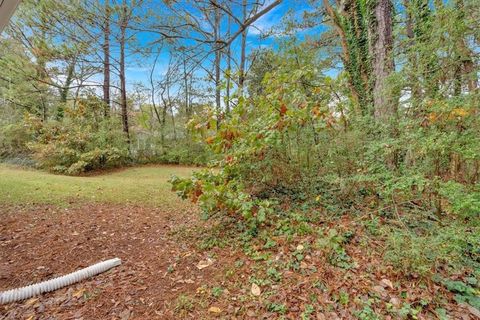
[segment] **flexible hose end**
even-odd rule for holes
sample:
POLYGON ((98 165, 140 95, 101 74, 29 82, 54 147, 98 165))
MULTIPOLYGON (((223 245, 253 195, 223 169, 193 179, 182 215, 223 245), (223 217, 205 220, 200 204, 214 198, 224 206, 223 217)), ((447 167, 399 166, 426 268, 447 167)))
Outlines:
POLYGON ((22 300, 47 292, 53 291, 104 272, 121 264, 121 259, 117 258, 113 258, 93 265, 66 275, 59 277, 35 284, 30 285, 23 287, 2 292, 0 292, 0 304, 4 304, 22 300))

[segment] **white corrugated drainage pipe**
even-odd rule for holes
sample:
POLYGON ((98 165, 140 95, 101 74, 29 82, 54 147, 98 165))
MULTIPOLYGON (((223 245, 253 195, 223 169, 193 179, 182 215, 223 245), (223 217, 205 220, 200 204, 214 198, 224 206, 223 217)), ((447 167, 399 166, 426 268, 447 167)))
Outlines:
POLYGON ((42 282, 24 287, 1 292, 0 293, 0 304, 4 304, 22 300, 47 292, 53 291, 80 281, 90 277, 104 272, 112 268, 121 264, 121 261, 118 257, 113 259, 107 260, 69 274, 42 282))

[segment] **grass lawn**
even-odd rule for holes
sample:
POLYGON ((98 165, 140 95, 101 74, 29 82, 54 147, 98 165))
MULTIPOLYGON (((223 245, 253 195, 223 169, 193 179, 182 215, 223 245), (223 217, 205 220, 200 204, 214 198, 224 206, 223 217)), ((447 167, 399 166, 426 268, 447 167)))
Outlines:
POLYGON ((130 168, 94 176, 76 177, 57 175, 35 170, 27 170, 22 168, 0 164, 0 203, 7 204, 48 204, 62 206, 68 206, 74 203, 96 202, 101 203, 128 203, 155 206, 178 206, 179 199, 170 189, 168 179, 174 174, 180 176, 188 176, 193 172, 194 168, 178 166, 149 166, 130 168))

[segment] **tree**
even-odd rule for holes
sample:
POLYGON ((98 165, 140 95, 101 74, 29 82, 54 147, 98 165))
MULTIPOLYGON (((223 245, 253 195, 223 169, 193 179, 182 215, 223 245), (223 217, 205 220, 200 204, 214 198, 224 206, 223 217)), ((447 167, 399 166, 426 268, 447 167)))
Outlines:
POLYGON ((104 116, 107 117, 109 116, 111 106, 110 105, 110 38, 111 32, 110 27, 111 11, 109 1, 111 0, 105 0, 104 5, 105 10, 104 15, 105 15, 103 29, 104 36, 103 51, 104 56, 103 65, 103 75, 104 79, 103 86, 103 100, 105 105, 104 108, 104 116))
POLYGON ((214 51, 215 57, 214 64, 215 76, 214 80, 215 88, 215 100, 217 116, 218 117, 217 122, 217 131, 220 127, 221 111, 222 108, 221 103, 221 66, 222 52, 219 47, 220 41, 220 31, 221 15, 219 7, 215 7, 213 11, 214 11, 214 21, 213 25, 214 31, 214 51))
POLYGON ((371 78, 372 72, 371 47, 369 41, 369 28, 372 18, 372 14, 371 9, 364 0, 348 0, 341 6, 333 7, 328 0, 324 0, 325 11, 330 18, 335 28, 340 39, 342 50, 342 60, 345 70, 348 75, 349 83, 351 94, 363 114, 370 114, 370 107, 373 103, 371 78))
POLYGON ((324 0, 325 10, 333 23, 340 39, 343 52, 342 60, 349 77, 349 82, 353 98, 358 102, 363 114, 373 114, 377 120, 382 121, 396 115, 396 102, 387 97, 387 80, 394 69, 393 52, 392 5, 389 0, 376 0, 372 2, 361 0, 350 0, 334 8, 328 0, 324 0))
POLYGON ((119 71, 120 85, 120 103, 122 119, 123 131, 126 136, 127 142, 130 143, 130 138, 128 118, 128 111, 126 85, 125 62, 126 31, 132 14, 132 9, 127 6, 127 1, 123 0, 123 1, 119 9, 120 10, 119 17, 119 23, 120 33, 118 41, 120 46, 119 71))
POLYGON ((388 92, 388 78, 394 70, 393 51, 392 9, 392 5, 389 0, 377 0, 374 10, 375 24, 374 31, 370 34, 374 37, 373 41, 373 73, 374 81, 373 94, 374 114, 377 119, 381 121, 387 121, 396 116, 397 102, 393 100, 392 94, 388 92))
MULTIPOLYGON (((238 83, 239 89, 240 94, 242 94, 244 85, 245 77, 246 51, 246 44, 247 34, 248 28, 244 28, 244 29, 241 36, 241 54, 240 58, 239 77, 238 83)), ((243 20, 242 22, 244 25, 247 20, 247 0, 242 0, 242 8, 243 20)))

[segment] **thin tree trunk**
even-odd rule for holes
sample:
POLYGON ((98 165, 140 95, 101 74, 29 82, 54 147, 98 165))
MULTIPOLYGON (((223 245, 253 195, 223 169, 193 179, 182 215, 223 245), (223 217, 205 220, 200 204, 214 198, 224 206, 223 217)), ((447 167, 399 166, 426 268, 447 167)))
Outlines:
POLYGON ((67 74, 63 88, 61 88, 60 93, 60 104, 57 111, 57 120, 63 119, 64 115, 64 109, 67 101, 68 93, 70 89, 71 84, 73 80, 73 76, 75 68, 76 61, 75 57, 69 64, 67 68, 67 74))
POLYGON ((161 132, 161 139, 162 149, 164 148, 165 144, 165 132, 166 120, 168 104, 164 96, 166 89, 167 88, 162 88, 162 92, 161 90, 160 95, 162 101, 163 107, 162 113, 161 132))
POLYGON ((170 92, 170 80, 168 77, 167 96, 168 104, 170 108, 171 114, 172 125, 173 127, 174 141, 177 141, 177 139, 176 124, 175 117, 173 104, 172 102, 170 92))
POLYGON ((178 141, 177 140, 176 123, 175 118, 173 107, 173 105, 170 105, 171 115, 172 125, 173 127, 174 141, 178 141))
POLYGON ((42 104, 42 118, 43 122, 46 122, 47 118, 47 106, 45 100, 43 96, 43 93, 41 98, 42 104))
MULTIPOLYGON (((228 116, 230 113, 230 94, 231 74, 231 46, 230 43, 227 47, 227 54, 226 52, 227 58, 227 75, 226 84, 226 115, 228 116)), ((228 34, 227 38, 229 38, 231 33, 231 18, 232 17, 228 16, 228 34)))
POLYGON ((185 111, 187 119, 188 122, 189 118, 190 120, 191 114, 189 103, 189 94, 188 79, 188 75, 186 67, 186 60, 184 56, 183 63, 183 73, 185 101, 185 111))
POLYGON ((154 61, 150 74, 151 95, 152 105, 154 112, 158 121, 161 126, 162 124, 162 122, 156 105, 155 96, 155 88, 153 76, 158 59, 160 54, 160 49, 159 51, 155 57, 154 61))
MULTIPOLYGON (((37 78, 41 80, 44 83, 40 83, 40 88, 46 87, 45 83, 49 82, 48 75, 46 71, 46 67, 47 63, 46 58, 43 54, 41 48, 34 48, 38 50, 38 56, 36 56, 37 62, 37 78)), ((44 122, 47 120, 47 113, 48 113, 46 100, 45 93, 46 90, 40 90, 41 92, 40 96, 41 98, 42 114, 42 118, 44 122)), ((41 39, 39 43, 47 43, 46 34, 46 27, 48 24, 44 15, 41 15, 42 28, 40 38, 41 39)))
POLYGON ((125 65, 125 45, 126 37, 125 37, 128 20, 127 13, 127 8, 126 1, 124 1, 122 7, 122 14, 120 28, 120 87, 120 92, 121 96, 120 101, 122 118, 123 130, 127 138, 127 143, 130 144, 130 139, 128 119, 128 111, 126 91, 125 65))
POLYGON ((110 32, 111 34, 110 25, 110 11, 109 0, 105 0, 105 11, 104 32, 104 36, 103 51, 104 55, 103 68, 103 74, 104 78, 103 89, 104 115, 104 117, 108 117, 110 113, 110 32))
POLYGON ((220 67, 221 59, 221 51, 218 45, 220 38, 220 10, 216 6, 215 11, 214 27, 215 31, 215 64, 215 92, 216 110, 217 120, 216 122, 217 130, 219 129, 221 120, 221 94, 220 81, 221 71, 220 67))
POLYGON ((417 58, 416 57, 417 54, 414 49, 415 41, 414 28, 413 24, 412 11, 411 13, 412 7, 409 0, 405 0, 404 3, 406 18, 406 31, 408 40, 406 49, 408 57, 409 64, 411 68, 409 71, 409 84, 411 91, 411 99, 410 97, 411 104, 415 112, 417 112, 418 101, 419 102, 421 98, 421 94, 420 89, 418 84, 418 80, 413 69, 415 67, 417 58))
MULTIPOLYGON (((247 33, 247 29, 246 29, 242 32, 241 41, 241 51, 239 77, 239 94, 243 96, 243 90, 245 78, 246 53, 246 45, 247 33)), ((244 24, 247 19, 247 0, 243 0, 242 2, 243 20, 244 24)))
MULTIPOLYGON (((458 41, 457 48, 459 51, 459 59, 462 63, 463 70, 462 74, 466 81, 467 86, 469 93, 473 94, 477 91, 478 87, 478 76, 476 71, 475 58, 475 53, 467 45, 468 41, 463 35, 458 41)), ((463 24, 466 18, 465 5, 463 0, 456 0, 455 5, 457 11, 458 11, 463 24)))

